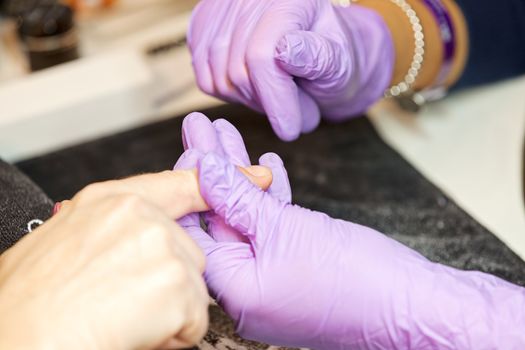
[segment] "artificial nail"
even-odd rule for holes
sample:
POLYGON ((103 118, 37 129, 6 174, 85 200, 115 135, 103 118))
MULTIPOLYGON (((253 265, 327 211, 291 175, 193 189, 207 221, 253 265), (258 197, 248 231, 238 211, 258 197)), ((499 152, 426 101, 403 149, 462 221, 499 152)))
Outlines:
POLYGON ((252 166, 250 167, 244 168, 246 172, 255 177, 267 177, 270 173, 269 169, 265 167, 261 166, 252 166))

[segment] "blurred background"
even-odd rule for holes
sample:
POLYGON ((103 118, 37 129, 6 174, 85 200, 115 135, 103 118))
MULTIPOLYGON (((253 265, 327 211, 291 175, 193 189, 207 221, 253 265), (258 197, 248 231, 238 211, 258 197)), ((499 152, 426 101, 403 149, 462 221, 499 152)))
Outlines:
POLYGON ((198 92, 194 85, 189 54, 185 47, 185 34, 190 12, 197 0, 71 0, 67 1, 47 0, 2 0, 0 24, 0 141, 1 157, 9 161, 18 160, 143 124, 184 111, 218 103, 198 92))

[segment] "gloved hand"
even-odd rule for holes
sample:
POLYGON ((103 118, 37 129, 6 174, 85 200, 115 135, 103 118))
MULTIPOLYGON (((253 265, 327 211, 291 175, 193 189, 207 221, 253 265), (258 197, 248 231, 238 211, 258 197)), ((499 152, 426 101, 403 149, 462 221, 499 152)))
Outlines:
MULTIPOLYGON (((198 162, 206 153, 213 152, 225 157, 232 163, 238 166, 247 167, 251 165, 242 137, 233 125, 223 119, 218 119, 212 123, 207 117, 200 113, 191 113, 183 120, 182 133, 183 144, 186 151, 180 158, 174 168, 176 170, 187 170, 196 168, 198 162)), ((286 171, 282 162, 278 156, 272 153, 268 153, 259 158, 259 164, 271 170, 274 176, 268 189, 267 182, 267 172, 256 167, 245 168, 245 171, 250 171, 253 176, 252 181, 260 183, 270 193, 288 202, 291 202, 291 194, 286 171), (262 176, 261 181, 256 181, 258 176, 262 176)), ((248 241, 241 233, 224 223, 223 218, 212 212, 208 212, 201 215, 210 232, 217 241, 232 242, 248 241)), ((182 226, 191 231, 196 227, 200 228, 200 221, 199 214, 191 214, 178 221, 182 226)))
POLYGON ((204 92, 228 101, 239 102, 267 115, 273 128, 282 140, 294 140, 302 132, 309 132, 317 127, 321 113, 329 119, 335 121, 359 114, 380 98, 391 80, 394 61, 394 50, 390 33, 380 16, 372 11, 354 4, 346 8, 333 6, 329 0, 202 0, 195 9, 192 17, 188 38, 198 85, 204 92))
MULTIPOLYGON (((239 334, 247 338, 280 345, 321 349, 522 349, 525 345, 525 289, 484 273, 462 271, 431 262, 416 252, 369 228, 329 217, 324 214, 289 204, 290 193, 285 172, 274 172, 272 185, 281 184, 279 193, 264 192, 251 184, 231 163, 215 153, 210 153, 197 162, 201 192, 216 217, 224 219, 224 224, 243 236, 239 241, 217 238, 214 226, 203 232, 197 221, 186 226, 186 230, 206 253, 207 263, 205 278, 210 292, 236 322, 239 334)), ((196 141, 202 134, 186 135, 196 141)), ((223 134, 222 145, 231 142, 223 134)))

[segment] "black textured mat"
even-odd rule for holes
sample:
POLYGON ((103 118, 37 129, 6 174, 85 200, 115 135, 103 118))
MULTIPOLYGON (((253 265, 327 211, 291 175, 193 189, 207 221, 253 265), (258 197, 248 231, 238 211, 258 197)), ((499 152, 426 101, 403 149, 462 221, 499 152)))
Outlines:
MULTIPOLYGON (((515 283, 525 285, 525 263, 498 239, 463 211, 382 141, 366 118, 357 118, 341 124, 323 124, 314 133, 303 136, 294 143, 283 143, 276 138, 265 119, 242 107, 228 105, 204 111, 210 118, 227 117, 243 134, 253 162, 262 154, 270 151, 278 153, 284 160, 290 176, 295 202, 306 207, 325 212, 332 216, 372 227, 414 248, 430 259, 464 269, 476 269, 497 275, 515 283)), ((182 151, 180 134, 182 118, 174 118, 22 162, 17 166, 27 174, 54 200, 70 198, 74 193, 90 182, 127 176, 132 174, 170 169, 182 151)))
POLYGON ((37 227, 39 223, 48 219, 51 214, 53 204, 47 196, 26 176, 19 171, 14 167, 0 160, 0 254, 12 246, 26 234, 37 227))

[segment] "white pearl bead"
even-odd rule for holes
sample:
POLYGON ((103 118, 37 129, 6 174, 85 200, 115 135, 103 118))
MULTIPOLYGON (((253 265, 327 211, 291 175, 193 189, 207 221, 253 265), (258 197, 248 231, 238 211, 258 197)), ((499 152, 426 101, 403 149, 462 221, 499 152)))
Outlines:
POLYGON ((390 0, 391 2, 400 7, 407 17, 412 27, 415 47, 411 65, 409 70, 403 81, 396 85, 385 91, 384 96, 387 97, 394 97, 398 96, 402 93, 407 92, 415 81, 421 69, 425 51, 424 48, 425 46, 423 28, 415 10, 404 0, 390 0))

